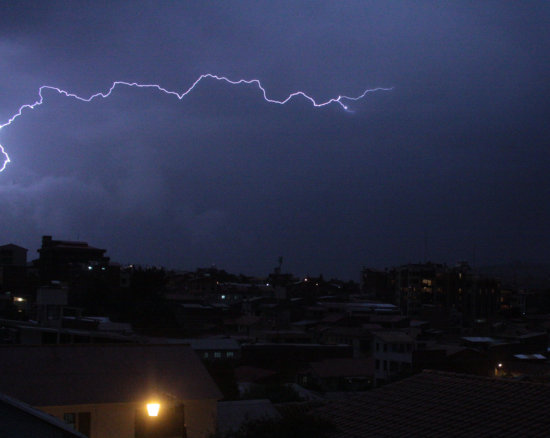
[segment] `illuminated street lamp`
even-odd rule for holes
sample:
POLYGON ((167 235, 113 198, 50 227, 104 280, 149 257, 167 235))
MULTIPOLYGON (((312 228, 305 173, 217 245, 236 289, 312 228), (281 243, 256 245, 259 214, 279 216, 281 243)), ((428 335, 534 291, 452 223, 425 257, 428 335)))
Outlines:
POLYGON ((151 417, 157 417, 160 409, 160 404, 157 402, 152 402, 154 403, 149 403, 146 405, 148 414, 151 417))

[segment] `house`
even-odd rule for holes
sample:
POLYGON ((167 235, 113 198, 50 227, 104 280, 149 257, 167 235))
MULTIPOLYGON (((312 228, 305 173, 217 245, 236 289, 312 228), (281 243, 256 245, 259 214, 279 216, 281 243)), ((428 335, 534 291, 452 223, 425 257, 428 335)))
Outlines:
POLYGON ((7 438, 24 438, 28 437, 37 438, 85 438, 86 436, 74 430, 71 426, 60 420, 39 410, 33 408, 25 403, 0 393, 0 436, 7 438))
POLYGON ((222 395, 192 349, 186 345, 81 344, 75 345, 31 346, 0 346, 0 391, 25 402, 74 426, 76 430, 91 438, 140 438, 146 436, 204 438, 216 429, 216 404, 222 395), (154 403, 160 409, 156 416, 148 416, 147 405, 154 403))
POLYGON ((8 244, 4 245, 0 245, 0 265, 5 266, 26 266, 27 262, 27 249, 14 244, 8 244))
POLYGON ((374 369, 374 361, 371 357, 366 359, 360 358, 333 358, 310 363, 308 369, 298 375, 298 380, 300 384, 324 391, 363 391, 371 388, 373 379, 374 369))
POLYGON ((337 326, 335 327, 324 327, 317 330, 320 343, 328 345, 346 344, 352 346, 353 350, 353 357, 368 357, 372 352, 373 337, 371 332, 368 328, 362 327, 343 327, 337 326))
POLYGON ((73 241, 53 240, 51 236, 42 236, 42 247, 38 249, 39 255, 37 263, 42 281, 59 280, 66 281, 72 278, 81 271, 86 270, 102 269, 105 270, 109 262, 109 258, 104 255, 107 250, 97 248, 90 246, 87 242, 73 241))
POLYGON ((10 292, 12 297, 19 296, 27 294, 26 286, 27 260, 27 249, 14 244, 8 244, 6 245, 0 245, 0 292, 10 292))
POLYGON ((514 438, 519 436, 547 437, 550 429, 550 386, 519 381, 431 371, 425 371, 416 375, 355 396, 344 400, 335 400, 318 409, 316 413, 332 422, 336 429, 330 436, 334 438, 383 437, 431 437, 435 438, 458 437, 485 437, 514 438))
POLYGON ((374 352, 373 356, 375 360, 375 385, 378 386, 411 372, 413 361, 413 352, 415 349, 415 343, 412 337, 403 332, 397 331, 382 331, 374 333, 374 352))
POLYGON ((227 360, 236 360, 240 359, 241 353, 241 348, 238 342, 232 338, 195 338, 191 339, 182 339, 181 342, 189 344, 194 351, 204 360, 212 361, 227 360))

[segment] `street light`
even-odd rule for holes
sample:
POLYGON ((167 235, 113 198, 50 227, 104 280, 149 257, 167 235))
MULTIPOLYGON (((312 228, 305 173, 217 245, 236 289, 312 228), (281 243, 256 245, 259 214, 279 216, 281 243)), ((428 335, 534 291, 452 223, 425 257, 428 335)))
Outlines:
POLYGON ((149 403, 146 405, 148 414, 151 417, 157 417, 160 409, 160 404, 157 402, 151 402, 153 403, 149 403))

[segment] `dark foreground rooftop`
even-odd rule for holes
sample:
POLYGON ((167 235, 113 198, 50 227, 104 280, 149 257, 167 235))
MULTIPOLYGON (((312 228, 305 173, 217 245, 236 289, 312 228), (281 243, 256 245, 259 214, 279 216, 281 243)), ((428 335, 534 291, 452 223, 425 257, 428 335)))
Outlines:
POLYGON ((550 386, 541 384, 431 371, 425 371, 417 375, 346 400, 334 401, 319 409, 318 413, 334 422, 338 430, 333 436, 338 438, 367 437, 451 437, 494 436, 499 438, 525 436, 535 437, 550 436, 550 386))

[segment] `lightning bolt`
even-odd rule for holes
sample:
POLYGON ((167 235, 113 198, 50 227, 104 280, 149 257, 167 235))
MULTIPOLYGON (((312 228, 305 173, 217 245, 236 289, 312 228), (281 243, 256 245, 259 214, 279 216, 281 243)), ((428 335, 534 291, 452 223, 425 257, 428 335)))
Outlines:
MULTIPOLYGON (((344 101, 358 101, 364 98, 368 93, 372 93, 378 91, 391 91, 394 87, 388 88, 379 87, 371 89, 367 89, 357 96, 349 96, 341 95, 322 102, 318 102, 312 97, 302 91, 297 91, 290 94, 283 100, 272 99, 268 97, 266 90, 258 79, 246 79, 232 80, 226 77, 212 74, 204 74, 197 78, 188 89, 180 93, 169 90, 157 84, 141 84, 136 82, 114 81, 107 92, 99 92, 87 97, 82 97, 78 95, 56 87, 47 85, 41 86, 38 91, 39 99, 31 104, 25 104, 20 107, 17 112, 4 123, 0 125, 0 130, 10 125, 28 109, 34 109, 44 103, 44 98, 43 94, 44 90, 49 90, 54 91, 64 96, 88 103, 98 98, 108 98, 118 86, 123 86, 141 88, 150 88, 155 89, 166 94, 176 96, 180 101, 186 96, 204 79, 212 79, 225 82, 232 85, 252 85, 257 87, 260 91, 265 101, 269 103, 283 105, 287 103, 294 98, 299 96, 309 101, 313 107, 318 108, 333 104, 339 104, 345 111, 350 111, 348 106, 344 101)), ((0 161, 3 155, 3 163, 0 168, 0 172, 4 171, 7 166, 11 161, 7 153, 0 143, 0 161)))
POLYGON ((5 167, 6 169, 7 164, 11 162, 9 157, 7 153, 5 151, 2 145, 0 143, 0 155, 3 156, 3 164, 1 168, 0 167, 0 172, 4 171, 5 167))

